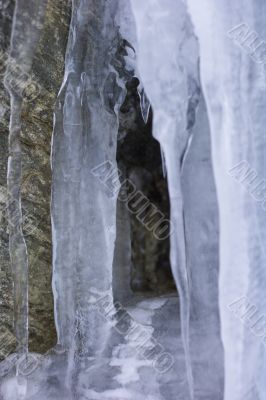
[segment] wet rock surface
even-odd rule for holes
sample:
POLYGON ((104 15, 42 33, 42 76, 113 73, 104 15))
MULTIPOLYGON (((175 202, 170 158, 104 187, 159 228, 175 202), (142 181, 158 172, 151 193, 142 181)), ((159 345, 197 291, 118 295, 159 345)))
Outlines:
MULTIPOLYGON (((62 81, 64 66, 64 58, 67 39, 71 8, 68 1, 48 1, 44 21, 43 27, 29 76, 32 86, 27 86, 22 106, 22 112, 21 116, 22 126, 20 137, 22 148, 22 172, 21 189, 22 225, 27 247, 29 267, 29 345, 31 350, 41 352, 45 351, 55 343, 56 337, 54 325, 52 289, 51 285, 52 263, 50 209, 51 176, 50 159, 54 104, 62 81)), ((13 287, 8 248, 8 228, 6 210, 6 200, 7 194, 6 187, 8 147, 8 128, 10 113, 10 103, 9 96, 3 84, 1 76, 0 90, 1 136, 1 163, 0 182, 1 196, 0 200, 1 210, 1 246, 0 250, 1 266, 1 305, 0 312, 3 331, 13 332, 13 287)), ((6 1, 6 6, 1 13, 3 24, 1 22, 0 51, 7 52, 10 39, 14 1, 6 1)), ((1 71, 5 69, 5 64, 1 58, 1 71)))

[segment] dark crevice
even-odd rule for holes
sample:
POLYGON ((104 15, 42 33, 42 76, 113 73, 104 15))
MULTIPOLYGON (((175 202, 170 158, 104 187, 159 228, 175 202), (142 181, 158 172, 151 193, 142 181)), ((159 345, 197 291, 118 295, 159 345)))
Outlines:
MULTIPOLYGON (((134 77, 127 84, 127 94, 119 114, 119 127, 117 151, 118 168, 123 172, 122 180, 128 179, 136 186, 136 191, 140 191, 149 200, 149 206, 141 214, 145 220, 152 207, 156 208, 166 220, 170 220, 170 205, 167 181, 163 174, 160 144, 152 135, 152 110, 150 109, 147 123, 144 122, 141 111, 138 90, 139 80, 134 77)), ((126 279, 130 279, 130 286, 133 293, 145 292, 149 295, 153 295, 176 292, 174 280, 172 275, 169 256, 170 248, 170 237, 158 241, 154 234, 154 230, 149 230, 137 217, 140 213, 132 212, 134 199, 126 205, 129 220, 130 238, 131 263, 126 279)), ((123 263, 118 268, 126 268, 123 263)), ((119 276, 114 276, 114 280, 119 280, 119 276)), ((121 240, 125 240, 125 235, 121 240)))

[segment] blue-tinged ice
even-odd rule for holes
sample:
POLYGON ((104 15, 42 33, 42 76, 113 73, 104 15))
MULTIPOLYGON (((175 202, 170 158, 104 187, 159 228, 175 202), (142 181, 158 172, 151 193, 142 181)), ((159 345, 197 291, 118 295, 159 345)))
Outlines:
POLYGON ((222 337, 225 354, 225 400, 266 400, 266 388, 265 373, 266 357, 264 340, 266 332, 264 318, 266 310, 265 283, 266 285, 265 253, 266 231, 264 201, 265 190, 264 185, 266 166, 266 138, 265 133, 266 119, 265 108, 266 104, 265 75, 266 5, 264 1, 237 0, 233 2, 229 0, 202 0, 188 0, 189 9, 199 41, 201 57, 201 77, 206 100, 211 129, 213 163, 218 197, 220 224, 220 260, 219 297, 222 337), (243 165, 248 165, 250 169, 242 170, 243 165), (255 170, 255 176, 250 175, 251 170, 255 170))

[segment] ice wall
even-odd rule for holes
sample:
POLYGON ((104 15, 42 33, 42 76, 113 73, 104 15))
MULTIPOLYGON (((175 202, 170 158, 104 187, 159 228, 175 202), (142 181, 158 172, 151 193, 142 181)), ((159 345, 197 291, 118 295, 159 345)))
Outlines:
POLYGON ((225 353, 225 400, 266 399, 265 374, 264 317, 266 309, 265 290, 265 212, 263 208, 265 169, 265 105, 266 99, 264 65, 266 29, 265 21, 266 13, 266 2, 258 0, 239 0, 235 1, 223 0, 214 1, 210 0, 187 0, 200 45, 202 82, 206 98, 211 129, 213 161, 218 195, 220 222, 220 268, 219 295, 223 342, 225 353), (230 175, 229 171, 244 161, 248 163, 253 173, 237 168, 230 175), (242 28, 234 29, 241 24, 242 28))

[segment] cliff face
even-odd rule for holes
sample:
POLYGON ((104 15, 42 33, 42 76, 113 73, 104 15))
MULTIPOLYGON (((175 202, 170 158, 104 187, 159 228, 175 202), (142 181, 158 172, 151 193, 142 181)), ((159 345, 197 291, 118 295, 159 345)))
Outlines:
MULTIPOLYGON (((64 68, 64 59, 69 27, 71 8, 69 2, 59 0, 55 1, 51 0, 47 2, 43 28, 34 58, 31 71, 28 77, 28 83, 22 106, 20 139, 22 148, 22 168, 21 191, 22 225, 27 247, 29 268, 29 346, 32 351, 44 352, 55 343, 56 337, 54 325, 52 288, 51 284, 52 262, 50 210, 51 175, 50 161, 51 141, 53 126, 53 112, 56 98, 62 81, 64 68)), ((1 242, 0 254, 1 266, 0 316, 3 330, 13 331, 13 287, 8 248, 8 232, 6 210, 6 200, 7 194, 6 187, 8 148, 8 128, 10 113, 10 102, 8 94, 1 79, 0 94, 1 135, 0 139, 1 151, 0 170, 1 242)), ((8 51, 12 26, 12 18, 14 10, 14 1, 4 1, 1 16, 0 49, 2 55, 8 51)), ((6 57, 2 56, 1 61, 1 73, 4 69, 6 57)))

